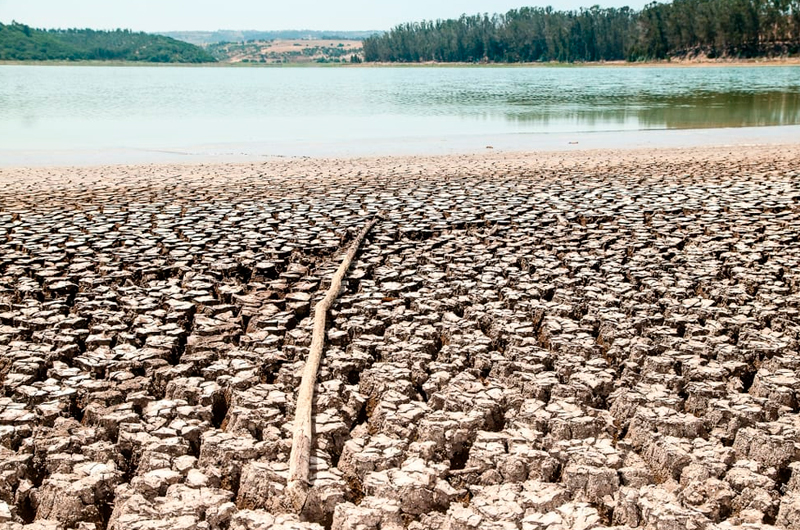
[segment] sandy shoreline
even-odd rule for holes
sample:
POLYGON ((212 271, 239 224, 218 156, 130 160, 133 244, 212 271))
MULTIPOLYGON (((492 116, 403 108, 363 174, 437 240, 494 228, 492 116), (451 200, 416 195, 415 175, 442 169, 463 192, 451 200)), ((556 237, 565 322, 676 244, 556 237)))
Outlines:
POLYGON ((358 158, 279 158, 240 164, 164 164, 0 169, 0 523, 11 530, 40 528, 262 530, 441 530, 595 528, 729 528, 748 523, 790 528, 800 510, 800 322, 800 143, 778 145, 358 158), (297 388, 310 342, 312 309, 353 235, 374 215, 381 219, 366 239, 332 311, 316 399, 310 499, 301 514, 288 513, 284 492, 297 388))
POLYGON ((508 171, 512 173, 522 173, 526 168, 551 169, 560 165, 572 165, 584 167, 587 172, 609 165, 637 164, 662 160, 667 163, 705 161, 709 163, 788 161, 800 158, 800 141, 792 142, 780 136, 768 143, 732 144, 692 147, 664 147, 586 148, 580 145, 571 145, 558 149, 523 151, 505 151, 493 148, 475 152, 452 154, 427 154, 352 156, 263 156, 256 162, 247 161, 225 162, 210 160, 176 163, 154 161, 145 163, 91 163, 64 165, 44 165, 0 167, 0 182, 8 183, 38 181, 42 184, 50 182, 55 185, 62 179, 71 180, 79 175, 81 180, 109 184, 132 175, 145 179, 151 174, 160 170, 172 173, 185 169, 210 175, 239 170, 248 173, 264 168, 282 175, 303 175, 311 170, 321 170, 321 176, 339 177, 338 173, 345 168, 360 168, 364 171, 379 171, 407 167, 411 171, 427 170, 433 173, 484 172, 508 171))
POLYGON ((800 125, 753 127, 553 133, 532 133, 431 137, 330 140, 326 142, 304 142, 294 141, 263 143, 165 147, 158 149, 128 148, 90 150, 86 149, 56 150, 43 149, 32 151, 4 149, 0 146, 0 168, 29 167, 51 167, 156 164, 224 164, 257 163, 279 159, 347 159, 385 157, 394 158, 452 156, 482 156, 487 153, 514 156, 522 154, 577 153, 592 151, 694 149, 740 150, 760 146, 779 146, 793 143, 795 138, 800 138, 800 125))

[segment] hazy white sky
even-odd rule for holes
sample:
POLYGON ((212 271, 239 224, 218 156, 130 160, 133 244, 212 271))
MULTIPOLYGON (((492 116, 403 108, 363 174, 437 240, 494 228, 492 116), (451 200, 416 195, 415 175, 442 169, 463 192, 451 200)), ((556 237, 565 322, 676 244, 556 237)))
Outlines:
POLYGON ((456 17, 463 13, 502 12, 525 5, 552 6, 557 9, 570 9, 597 4, 606 7, 629 6, 640 10, 650 0, 560 0, 556 1, 522 0, 227 0, 0 0, 0 22, 7 23, 15 20, 35 27, 54 28, 72 27, 102 29, 126 28, 143 31, 243 29, 270 30, 291 29, 332 30, 378 30, 387 29, 401 22, 456 17))

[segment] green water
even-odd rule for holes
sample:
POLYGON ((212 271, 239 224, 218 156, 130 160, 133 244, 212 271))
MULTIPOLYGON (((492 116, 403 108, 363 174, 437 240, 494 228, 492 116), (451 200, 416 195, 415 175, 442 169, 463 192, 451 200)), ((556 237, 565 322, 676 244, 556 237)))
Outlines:
POLYGON ((798 125, 800 121, 800 67, 739 67, 467 68, 241 68, 38 66, 0 66, 0 152, 130 149, 155 150, 199 149, 203 146, 258 146, 264 153, 281 154, 296 145, 363 145, 380 140, 385 143, 458 141, 462 136, 496 138, 511 134, 530 133, 549 135, 598 132, 798 125))

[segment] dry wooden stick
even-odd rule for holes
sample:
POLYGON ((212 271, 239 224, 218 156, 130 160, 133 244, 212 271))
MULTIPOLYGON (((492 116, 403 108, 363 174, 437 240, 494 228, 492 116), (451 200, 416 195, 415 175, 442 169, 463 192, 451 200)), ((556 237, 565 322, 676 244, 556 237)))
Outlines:
POLYGON ((326 315, 339 293, 343 279, 364 238, 378 220, 373 218, 363 228, 352 243, 342 263, 332 278, 330 286, 324 298, 315 306, 313 331, 309 354, 306 362, 298 395, 293 428, 293 442, 290 455, 288 481, 286 493, 297 514, 301 512, 306 501, 310 485, 309 476, 310 457, 312 437, 312 415, 313 393, 323 349, 326 329, 326 315))

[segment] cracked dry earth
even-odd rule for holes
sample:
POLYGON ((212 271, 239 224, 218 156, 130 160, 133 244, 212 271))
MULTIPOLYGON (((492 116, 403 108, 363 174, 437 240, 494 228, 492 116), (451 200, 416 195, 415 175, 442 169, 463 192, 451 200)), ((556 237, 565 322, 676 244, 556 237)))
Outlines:
POLYGON ((730 152, 703 150, 356 160, 287 160, 240 166, 153 166, 0 171, 0 526, 7 529, 216 530, 319 529, 354 530, 632 528, 683 529, 800 527, 800 318, 800 157, 796 147, 730 152), (284 494, 296 391, 311 337, 311 312, 353 235, 378 211, 383 219, 368 236, 330 315, 326 349, 316 393, 311 495, 302 515, 286 513, 284 494))

